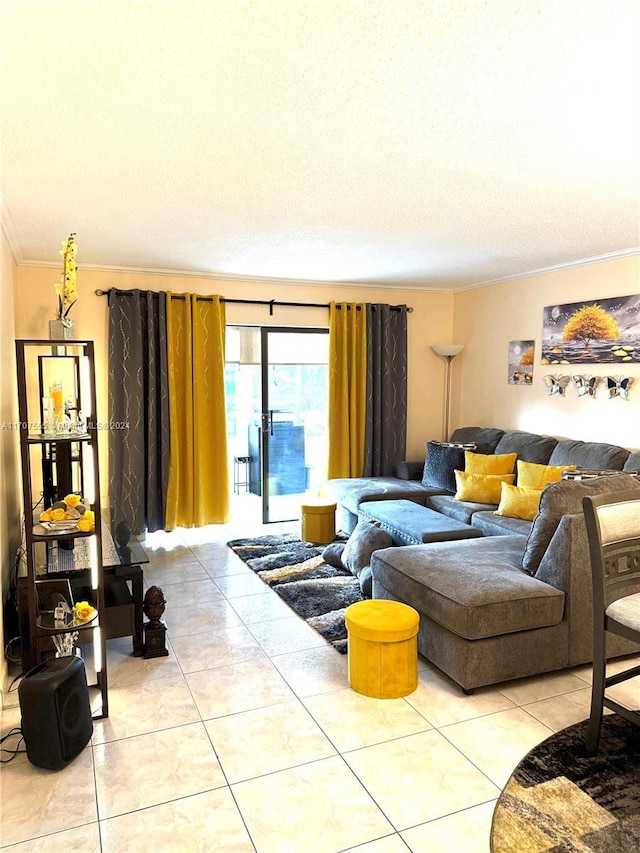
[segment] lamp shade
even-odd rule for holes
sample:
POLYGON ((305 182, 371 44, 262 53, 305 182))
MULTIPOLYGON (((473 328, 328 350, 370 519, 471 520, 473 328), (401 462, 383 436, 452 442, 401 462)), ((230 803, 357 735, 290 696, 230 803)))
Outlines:
POLYGON ((454 357, 460 353, 464 349, 464 345, 450 344, 441 344, 437 345, 431 345, 431 349, 437 354, 444 357, 454 357))

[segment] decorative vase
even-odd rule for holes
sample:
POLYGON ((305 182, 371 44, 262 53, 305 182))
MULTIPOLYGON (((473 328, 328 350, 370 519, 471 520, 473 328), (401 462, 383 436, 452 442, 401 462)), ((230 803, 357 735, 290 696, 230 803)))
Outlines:
POLYGON ((49 340, 76 340, 76 336, 75 321, 66 321, 68 325, 65 325, 62 320, 58 319, 49 321, 49 340))

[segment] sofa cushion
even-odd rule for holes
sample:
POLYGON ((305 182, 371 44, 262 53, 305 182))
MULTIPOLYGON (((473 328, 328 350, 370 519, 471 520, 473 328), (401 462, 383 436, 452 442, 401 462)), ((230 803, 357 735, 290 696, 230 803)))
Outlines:
POLYGON ((500 440, 504 434, 503 430, 492 428, 484 428, 475 426, 458 428, 451 434, 451 441, 461 443, 475 443, 477 452, 482 453, 493 453, 500 440))
POLYGON ((515 452, 520 460, 541 464, 546 464, 558 442, 557 438, 524 432, 506 432, 496 446, 495 453, 499 454, 515 452))
POLYGON ((358 577, 364 567, 370 564, 371 556, 373 551, 393 545, 391 536, 374 522, 368 521, 360 521, 349 538, 342 553, 342 563, 354 576, 358 577))
POLYGON ((423 486, 452 492, 456 489, 454 469, 465 469, 465 450, 461 447, 430 441, 427 445, 427 453, 425 461, 422 482, 423 486))
POLYGON ((402 546, 426 542, 449 541, 466 538, 474 538, 482 534, 465 522, 458 521, 450 517, 410 501, 396 501, 366 502, 360 506, 359 517, 361 521, 376 521, 380 523, 381 528, 390 534, 394 544, 402 546))
POLYGON ((393 594, 396 599, 409 603, 421 613, 461 637, 472 640, 557 624, 562 620, 565 596, 563 592, 530 576, 520 569, 525 538, 518 536, 501 536, 454 542, 409 546, 405 548, 380 550, 373 555, 371 564, 375 587, 379 583, 393 594))
POLYGON ((639 482, 632 474, 620 474, 580 481, 566 480, 546 485, 542 492, 538 514, 533 523, 526 545, 523 561, 523 568, 532 575, 536 572, 562 517, 567 514, 582 513, 582 498, 587 495, 597 495, 637 488, 639 482))
POLYGON ((454 499, 458 501, 469 501, 484 504, 498 504, 501 496, 501 484, 505 482, 513 484, 515 480, 515 474, 475 474, 464 471, 456 471, 455 476, 457 489, 454 499))
POLYGON ((485 536, 519 535, 527 538, 532 526, 532 522, 517 518, 512 518, 505 516, 497 516, 494 511, 489 511, 485 510, 474 513, 471 519, 471 523, 472 527, 476 528, 485 536))
POLYGON ((635 452, 631 453, 627 459, 623 468, 623 471, 631 473, 635 473, 640 472, 640 450, 635 452))
POLYGON ((420 481, 406 480, 390 477, 374 477, 372 478, 342 478, 330 480, 327 485, 327 493, 339 504, 357 516, 359 504, 363 501, 371 500, 400 499, 411 499, 423 504, 425 499, 429 495, 442 493, 442 489, 424 487, 420 481))
POLYGON ((470 524, 474 513, 481 511, 494 510, 497 508, 497 502, 491 506, 484 503, 456 500, 452 495, 434 495, 426 499, 426 506, 442 514, 454 519, 470 524))
POLYGON ((563 479, 563 472, 566 470, 575 470, 576 465, 563 465, 555 466, 531 463, 522 460, 518 460, 517 465, 517 485, 529 488, 537 489, 541 490, 547 483, 559 481, 563 479))
POLYGON ((558 442, 549 459, 549 465, 568 465, 573 464, 580 468, 605 470, 609 469, 622 470, 629 456, 629 451, 621 447, 605 443, 587 442, 572 440, 563 440, 558 442))
POLYGON ((517 456, 515 453, 502 454, 483 454, 470 451, 465 451, 464 458, 465 462, 463 471, 475 474, 509 474, 514 473, 517 456))
POLYGON ((541 490, 511 485, 507 483, 501 483, 501 497, 498 509, 494 511, 496 515, 525 520, 533 521, 537 514, 541 496, 541 490))

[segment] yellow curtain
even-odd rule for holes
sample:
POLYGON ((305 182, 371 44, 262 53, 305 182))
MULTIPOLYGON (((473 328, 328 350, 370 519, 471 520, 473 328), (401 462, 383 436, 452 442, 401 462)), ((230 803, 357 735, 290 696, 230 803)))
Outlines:
POLYGON ((329 422, 328 427, 329 445, 328 478, 361 477, 363 472, 365 432, 367 356, 366 347, 366 309, 365 304, 331 302, 330 307, 329 357, 329 422))
POLYGON ((193 294, 186 294, 183 299, 173 299, 167 292, 167 335, 170 411, 170 456, 165 527, 169 530, 178 527, 188 527, 227 522, 229 518, 229 488, 224 381, 225 353, 225 308, 219 296, 200 298, 193 294))

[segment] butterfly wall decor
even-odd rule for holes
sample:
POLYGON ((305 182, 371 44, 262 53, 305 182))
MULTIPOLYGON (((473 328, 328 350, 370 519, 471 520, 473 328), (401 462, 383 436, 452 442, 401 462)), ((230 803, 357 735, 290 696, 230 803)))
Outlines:
POLYGON ((549 395, 565 396, 566 388, 570 380, 570 376, 565 376, 547 375, 543 377, 544 381, 547 386, 549 395))
POLYGON ((610 399, 617 397, 628 400, 629 389, 634 380, 633 377, 625 377, 620 376, 616 377, 606 377, 608 393, 610 399))
POLYGON ((587 396, 595 398, 596 394, 596 390, 602 377, 596 376, 589 376, 573 375, 573 381, 576 388, 577 388, 578 396, 587 396))

